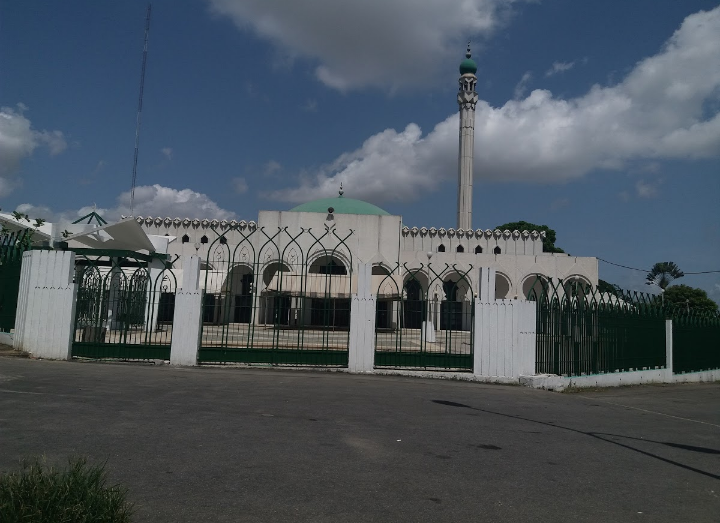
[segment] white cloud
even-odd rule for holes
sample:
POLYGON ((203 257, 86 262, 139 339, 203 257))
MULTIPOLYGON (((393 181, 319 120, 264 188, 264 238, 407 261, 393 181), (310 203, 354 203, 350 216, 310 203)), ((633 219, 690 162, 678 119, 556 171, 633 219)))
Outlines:
POLYGON ((529 70, 523 74, 523 75, 518 83, 515 87, 514 92, 514 98, 519 99, 523 97, 527 91, 527 87, 529 83, 532 78, 532 74, 529 70))
MULTIPOLYGON (((235 213, 223 209, 206 195, 189 189, 180 190, 157 185, 135 187, 134 216, 171 217, 209 219, 231 219, 236 218, 235 213)), ((50 222, 70 223, 94 210, 109 222, 118 220, 123 216, 131 215, 130 206, 130 191, 121 193, 117 198, 115 206, 107 208, 88 206, 76 210, 55 211, 46 206, 25 203, 18 206, 17 210, 27 214, 32 218, 43 218, 50 222)))
POLYGON ((565 72, 565 71, 569 70, 575 65, 575 61, 570 62, 554 62, 550 69, 545 72, 545 76, 548 77, 552 76, 556 74, 565 72))
MULTIPOLYGON (((570 99, 555 99, 550 91, 537 89, 523 100, 511 100, 496 109, 483 100, 477 104, 476 117, 474 175, 476 179, 552 183, 576 179, 595 169, 620 169, 629 161, 654 161, 671 158, 688 159, 716 157, 720 156, 720 114, 717 109, 720 98, 720 11, 719 7, 711 11, 696 13, 686 18, 659 53, 639 62, 619 84, 610 87, 594 86, 583 96, 570 99)), ((344 182, 349 195, 379 202, 391 200, 411 200, 456 176, 458 137, 457 114, 437 124, 426 136, 416 124, 409 124, 403 132, 388 129, 369 138, 360 148, 342 155, 313 173, 303 173, 298 187, 270 192, 267 197, 286 201, 301 201, 335 194, 340 182, 344 182)))
POLYGON ((173 159, 173 149, 170 147, 165 147, 160 149, 161 152, 166 158, 169 161, 173 159))
POLYGON ((248 190, 248 185, 244 177, 237 177, 232 180, 232 184, 234 189, 236 193, 241 194, 245 194, 248 190))
POLYGON ((20 102, 15 109, 8 107, 0 107, 0 196, 4 196, 11 192, 20 182, 15 177, 20 169, 20 165, 23 159, 30 156, 37 147, 46 146, 50 154, 54 156, 64 151, 67 147, 67 143, 62 132, 57 130, 53 131, 44 130, 40 131, 33 128, 31 122, 23 113, 29 109, 20 102))
POLYGON ((654 183, 642 180, 638 180, 635 186, 637 194, 640 198, 654 198, 658 196, 659 191, 658 186, 660 182, 659 181, 654 183))
POLYGON ((316 63, 315 76, 328 87, 343 90, 371 85, 392 88, 420 83, 431 79, 444 61, 461 59, 465 38, 487 36, 500 26, 510 13, 510 7, 521 0, 459 0, 450 7, 447 0, 367 0, 360 2, 339 2, 335 0, 315 0, 311 2, 300 2, 296 0, 208 0, 213 13, 230 17, 241 30, 250 30, 273 43, 287 63, 298 56, 316 63))

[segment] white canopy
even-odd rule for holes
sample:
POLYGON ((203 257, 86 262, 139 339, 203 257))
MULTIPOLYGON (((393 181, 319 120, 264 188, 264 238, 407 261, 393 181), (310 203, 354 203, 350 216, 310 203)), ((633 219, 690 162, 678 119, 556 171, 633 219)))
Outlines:
POLYGON ((155 252, 155 247, 141 226, 133 217, 129 217, 117 222, 99 227, 67 237, 66 241, 79 243, 90 248, 99 249, 106 249, 155 252))

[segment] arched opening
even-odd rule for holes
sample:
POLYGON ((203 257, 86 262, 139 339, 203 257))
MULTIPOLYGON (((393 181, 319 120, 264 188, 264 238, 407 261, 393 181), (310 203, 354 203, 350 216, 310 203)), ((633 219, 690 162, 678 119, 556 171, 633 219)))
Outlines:
POLYGON ((462 253, 465 251, 463 246, 462 245, 458 245, 455 252, 462 253))
POLYGON ((342 260, 336 256, 330 255, 323 255, 313 261, 308 269, 307 291, 314 296, 309 300, 309 315, 306 319, 310 325, 326 328, 330 327, 343 329, 349 328, 350 308, 350 280, 348 276, 348 269, 342 260))
POLYGON ((226 279, 223 285, 222 290, 226 297, 225 303, 229 310, 227 313, 231 321, 237 323, 250 323, 252 318, 254 279, 254 273, 250 267, 243 265, 238 265, 231 270, 226 279))
POLYGON ((391 274, 390 270, 383 266, 384 265, 377 264, 373 265, 371 271, 371 275, 378 276, 386 276, 390 274, 391 274))
POLYGON ((536 299, 541 297, 544 291, 547 292, 548 284, 547 278, 538 274, 529 275, 523 282, 522 287, 523 298, 526 299, 530 295, 536 299))
POLYGON ((568 298, 572 297, 584 299, 587 294, 592 294, 592 290, 590 282, 582 276, 571 276, 563 279, 563 286, 565 294, 568 298))
POLYGON ((219 243, 223 245, 227 244, 227 238, 225 236, 221 236, 219 240, 219 243))
POLYGON ((203 244, 207 244, 208 242, 208 237, 205 235, 204 234, 201 238, 201 243, 203 244))
POLYGON ((456 276, 456 279, 450 278, 443 282, 443 300, 440 306, 440 330, 463 330, 463 302, 458 300, 459 280, 456 276))
POLYGON ((442 244, 441 243, 438 247, 438 252, 445 252, 446 250, 445 246, 442 244))
POLYGON ((495 299, 507 299, 510 291, 510 280, 504 275, 500 273, 496 273, 495 284, 495 299))
POLYGON ((189 243, 190 239, 188 235, 186 234, 182 236, 182 243, 189 243))
POLYGON ((403 311, 403 328, 416 329, 421 328, 423 320, 427 313, 426 301, 421 283, 417 279, 411 278, 405 282, 404 288, 403 311))
POLYGON ((346 275, 348 274, 347 269, 341 260, 336 257, 327 255, 328 256, 321 256, 314 261, 309 268, 308 272, 312 274, 346 275))
POLYGON ((495 255, 501 254, 501 248, 498 246, 496 246, 493 251, 495 255))
POLYGON ((475 249, 475 254, 479 254, 483 252, 483 250, 481 246, 477 246, 475 249))
POLYGON ((266 324, 285 325, 290 325, 291 313, 291 298, 292 284, 293 280, 289 277, 292 272, 290 268, 285 264, 281 262, 272 262, 264 269, 262 279, 265 288, 263 290, 263 297, 260 304, 260 314, 261 322, 266 324))

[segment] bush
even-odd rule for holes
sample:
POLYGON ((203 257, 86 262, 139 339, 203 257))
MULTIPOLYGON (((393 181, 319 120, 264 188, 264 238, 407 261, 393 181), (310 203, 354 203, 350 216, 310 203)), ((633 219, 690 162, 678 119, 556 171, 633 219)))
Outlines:
POLYGON ((70 459, 66 469, 60 470, 46 464, 42 458, 22 462, 22 470, 0 475, 0 523, 124 523, 130 521, 132 506, 126 501, 127 489, 116 485, 107 487, 105 465, 88 465, 87 459, 70 459))

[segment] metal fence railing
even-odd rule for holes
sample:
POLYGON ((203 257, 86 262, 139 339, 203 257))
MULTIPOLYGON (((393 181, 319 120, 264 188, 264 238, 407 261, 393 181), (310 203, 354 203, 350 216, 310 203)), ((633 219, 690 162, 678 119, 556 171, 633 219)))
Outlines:
POLYGON ((143 255, 124 252, 103 254, 77 254, 75 281, 78 285, 72 353, 73 357, 131 359, 158 359, 169 360, 172 337, 175 295, 177 284, 175 276, 169 264, 162 270, 152 270, 143 255))
POLYGON ((608 293, 578 282, 550 282, 539 276, 527 298, 537 303, 536 350, 536 372, 574 376, 613 372, 665 368, 665 325, 666 313, 658 296, 637 292, 608 293))
POLYGON ((679 311, 673 317, 673 373, 679 373, 694 372, 720 369, 720 315, 715 311, 699 311, 691 310, 683 312, 679 311))
POLYGON ((241 222, 235 225, 211 228, 214 237, 201 254, 204 262, 201 271, 201 284, 203 288, 202 332, 198 360, 202 363, 240 363, 282 365, 348 366, 348 355, 353 269, 352 254, 345 242, 353 234, 351 230, 340 234, 333 228, 317 234, 310 229, 292 232, 286 227, 269 231, 250 223, 241 222))
POLYGON ((398 266, 381 280, 377 288, 375 332, 375 366, 470 371, 473 365, 474 327, 474 297, 466 274, 473 268, 465 272, 447 264, 436 266, 429 264, 413 269, 398 266))

